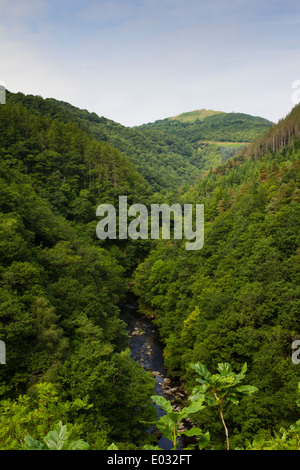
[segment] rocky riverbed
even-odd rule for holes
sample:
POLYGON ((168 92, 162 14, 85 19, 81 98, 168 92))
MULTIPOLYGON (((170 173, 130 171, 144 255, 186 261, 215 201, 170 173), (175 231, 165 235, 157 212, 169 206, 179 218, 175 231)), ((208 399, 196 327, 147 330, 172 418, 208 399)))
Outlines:
MULTIPOLYGON (((174 411, 178 411, 182 408, 186 395, 184 389, 178 384, 174 383, 171 379, 167 377, 167 372, 164 366, 163 353, 163 346, 160 340, 158 332, 151 320, 141 315, 138 310, 137 302, 131 301, 122 305, 121 310, 121 319, 126 323, 130 342, 129 346, 131 351, 132 357, 141 364, 144 369, 150 372, 155 379, 155 394, 160 395, 171 401, 174 411)), ((172 443, 161 435, 158 445, 161 449, 168 450, 172 448, 172 443)), ((155 405, 157 409, 158 418, 165 413, 161 408, 155 405)), ((188 420, 181 426, 181 430, 190 426, 188 420)), ((183 441, 179 441, 179 449, 184 446, 183 441)))

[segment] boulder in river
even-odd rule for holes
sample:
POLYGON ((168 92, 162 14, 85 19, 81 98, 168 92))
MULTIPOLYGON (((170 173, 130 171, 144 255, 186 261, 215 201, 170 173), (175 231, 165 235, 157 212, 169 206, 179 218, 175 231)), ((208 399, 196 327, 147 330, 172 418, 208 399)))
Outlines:
POLYGON ((136 327, 135 327, 133 332, 132 332, 130 336, 140 336, 146 333, 145 332, 145 331, 136 327))
POLYGON ((151 374, 152 377, 163 377, 163 375, 158 371, 152 371, 151 374))

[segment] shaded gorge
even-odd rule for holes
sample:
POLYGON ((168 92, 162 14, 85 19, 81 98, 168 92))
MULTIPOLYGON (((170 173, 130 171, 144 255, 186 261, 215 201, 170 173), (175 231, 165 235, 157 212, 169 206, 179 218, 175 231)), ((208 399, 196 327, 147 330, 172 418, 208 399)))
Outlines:
MULTIPOLYGON (((159 333, 157 329, 150 319, 142 315, 138 309, 138 302, 134 299, 129 299, 120 306, 121 310, 120 317, 126 324, 129 338, 129 346, 132 356, 145 370, 150 372, 155 379, 155 385, 154 394, 162 396, 171 401, 174 410, 180 405, 180 401, 186 398, 185 393, 168 378, 164 365, 163 354, 163 345, 160 340, 159 333)), ((161 436, 157 445, 163 450, 169 450, 173 448, 172 442, 161 436)), ((158 419, 166 412, 154 403, 157 410, 158 419)), ((178 448, 181 449, 185 444, 183 440, 179 440, 178 448)))

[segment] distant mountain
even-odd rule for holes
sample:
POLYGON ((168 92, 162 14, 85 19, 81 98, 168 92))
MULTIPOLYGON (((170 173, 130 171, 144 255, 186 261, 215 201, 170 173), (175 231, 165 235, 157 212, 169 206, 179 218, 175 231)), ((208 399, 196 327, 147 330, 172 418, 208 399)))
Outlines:
POLYGON ((47 116, 52 119, 54 118, 64 123, 73 122, 91 137, 100 141, 105 142, 119 151, 123 155, 130 159, 139 173, 144 177, 154 191, 159 191, 178 188, 179 186, 191 184, 196 177, 200 176, 201 172, 194 160, 198 159, 197 151, 184 139, 173 136, 166 136, 160 132, 156 131, 145 132, 135 128, 126 127, 102 116, 74 107, 68 103, 50 98, 44 99, 38 96, 8 93, 9 98, 12 103, 22 103, 32 114, 47 116))
POLYGON ((176 190, 191 184, 208 170, 218 165, 234 155, 236 151, 253 141, 271 127, 274 123, 263 118, 240 113, 227 113, 220 111, 202 109, 184 113, 180 115, 140 126, 129 128, 103 117, 98 116, 85 110, 80 110, 68 104, 49 98, 49 104, 60 108, 60 112, 70 114, 78 120, 80 126, 97 139, 104 140, 117 149, 131 160, 139 172, 146 180, 154 191, 176 190))
POLYGON ((183 113, 177 116, 160 120, 137 127, 145 133, 156 131, 161 133, 165 139, 177 137, 193 147, 193 163, 196 168, 194 176, 198 178, 199 172, 203 175, 208 170, 217 166, 235 154, 237 150, 243 148, 265 133, 266 130, 273 126, 272 122, 261 117, 257 117, 241 113, 228 113, 203 109, 190 112, 183 113))
POLYGON ((197 110, 189 112, 185 112, 173 117, 170 117, 169 120, 178 120, 182 122, 192 122, 198 119, 202 120, 208 116, 214 115, 217 114, 221 114, 225 112, 221 111, 218 111, 203 109, 199 110, 197 110))
POLYGON ((139 126, 138 129, 145 130, 158 130, 167 134, 171 134, 183 137, 192 144, 198 143, 202 141, 247 143, 253 141, 259 136, 263 134, 274 123, 264 118, 242 113, 229 113, 214 111, 201 110, 184 113, 173 118, 168 118, 139 126))
POLYGON ((214 167, 234 155, 237 150, 251 142, 264 133, 274 123, 262 118, 239 113, 227 113, 203 109, 191 112, 183 113, 178 116, 131 128, 122 125, 104 117, 100 117, 95 113, 77 108, 68 103, 51 98, 45 99, 37 96, 7 93, 11 103, 21 103, 33 114, 47 116, 65 123, 73 122, 91 137, 99 141, 108 143, 131 161, 139 173, 148 183, 153 191, 158 192, 183 188, 191 184, 208 170, 214 167))

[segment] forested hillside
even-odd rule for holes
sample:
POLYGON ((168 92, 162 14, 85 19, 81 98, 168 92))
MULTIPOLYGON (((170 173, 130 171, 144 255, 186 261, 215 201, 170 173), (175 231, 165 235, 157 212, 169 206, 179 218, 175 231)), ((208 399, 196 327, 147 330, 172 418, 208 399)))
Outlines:
MULTIPOLYGON (((170 119, 132 129, 57 100, 7 92, 7 105, 0 105, 0 335, 7 348, 7 363, 0 366, 0 449, 23 449, 26 436, 31 435, 31 444, 38 445, 49 431, 68 422, 71 439, 83 439, 94 449, 106 449, 113 442, 121 449, 137 449, 156 440, 147 430, 157 415, 153 406, 154 380, 130 355, 125 324, 120 319, 120 303, 129 293, 138 296, 141 312, 153 318, 163 339, 165 363, 169 376, 179 380, 189 394, 197 382, 192 364, 203 363, 213 372, 220 363, 230 363, 234 370, 243 370, 245 361, 248 366, 246 381, 258 391, 242 399, 238 407, 233 400, 224 409, 233 447, 260 447, 252 441, 263 435, 269 437, 282 426, 287 427, 298 419, 297 386, 300 381, 300 366, 291 362, 292 342, 300 337, 299 310, 299 177, 300 162, 299 105, 276 126, 263 119, 235 113, 217 113, 193 120, 170 119), (205 241, 200 251, 186 251, 184 240, 99 240, 96 236, 96 207, 105 202, 117 205, 119 196, 128 196, 128 203, 205 204, 205 241)), ((210 433, 211 445, 224 446, 224 431, 215 406, 202 409, 200 404, 193 406, 193 423, 210 433)), ((171 422, 175 416, 165 404, 171 422)), ((229 366, 223 366, 223 372, 231 374, 229 366)))
MULTIPOLYGON (((172 133, 179 136, 183 136, 188 142, 196 143, 202 140, 207 140, 225 142, 251 142, 269 128, 273 124, 269 121, 260 117, 256 117, 241 113, 218 113, 210 115, 209 114, 201 119, 197 118, 193 120, 182 120, 179 118, 159 120, 139 127, 141 129, 153 129, 160 130, 168 134, 172 133)), ((190 113, 182 113, 185 115, 190 113)))
POLYGON ((131 161, 153 190, 160 191, 192 183, 200 173, 197 162, 198 157, 192 146, 187 142, 174 136, 165 137, 158 132, 144 134, 137 129, 129 128, 103 117, 98 116, 85 110, 81 110, 67 103, 51 99, 44 100, 40 97, 19 93, 15 94, 7 93, 11 103, 21 103, 34 114, 43 117, 47 116, 65 123, 75 123, 80 129, 84 131, 93 139, 107 143, 114 148, 119 150, 121 154, 131 161))
POLYGON ((32 104, 39 106, 39 113, 33 113, 20 103, 12 103, 8 98, 8 103, 0 109, 0 340, 5 342, 7 353, 6 365, 0 368, 1 385, 0 390, 0 449, 21 449, 26 433, 39 438, 59 419, 70 423, 96 449, 106 448, 112 439, 133 445, 138 445, 148 440, 142 421, 154 415, 150 396, 153 389, 153 381, 131 358, 127 348, 128 340, 124 324, 119 318, 119 302, 125 297, 128 272, 139 259, 144 257, 143 246, 138 250, 138 244, 100 247, 104 243, 95 237, 96 220, 95 211, 100 202, 115 202, 120 194, 127 195, 129 199, 145 200, 149 194, 148 186, 129 160, 107 144, 91 138, 73 122, 61 122, 56 118, 41 115, 46 102, 32 100, 32 104), (35 389, 39 383, 45 383, 44 389, 35 389), (123 252, 127 249, 126 261, 123 252))
POLYGON ((173 120, 178 120, 182 122, 193 122, 197 120, 202 120, 209 116, 224 113, 221 111, 216 111, 212 110, 200 109, 201 110, 196 110, 179 114, 179 115, 168 118, 166 119, 173 120))
MULTIPOLYGON (((182 379, 191 391, 195 383, 190 364, 200 361, 214 371, 219 362, 228 362, 237 370, 247 361, 249 382, 259 388, 259 392, 239 406, 229 405, 227 411, 230 429, 234 436, 235 445, 242 445, 258 433, 267 433, 298 420, 299 416, 296 400, 297 383, 300 379, 300 367, 291 361, 292 341, 300 338, 299 309, 299 228, 300 212, 299 197, 300 155, 299 104, 287 118, 269 131, 245 151, 210 172, 198 181, 179 198, 179 202, 203 203, 205 207, 205 246, 197 252, 187 252, 180 241, 158 242, 148 258, 136 269, 134 290, 139 297, 141 308, 146 312, 154 314, 165 343, 165 360, 170 373, 182 379), (274 141, 279 142, 282 135, 281 145, 271 146, 274 141)), ((199 413, 199 423, 218 439, 222 426, 217 422, 215 413, 211 410, 199 413)))
MULTIPOLYGON (((192 146, 195 152, 195 161, 201 176, 207 171, 216 167, 234 155, 237 151, 247 147, 249 143, 253 141, 260 136, 274 124, 263 118, 240 113, 226 113, 203 109, 196 111, 183 113, 178 116, 157 121, 137 127, 147 134, 152 131, 158 131, 167 138, 175 138, 183 139, 192 146)), ((198 172, 194 175, 198 178, 198 172)))
POLYGON ((203 120, 196 119, 195 121, 182 123, 178 120, 171 120, 167 119, 139 127, 129 128, 94 113, 79 109, 67 103, 53 99, 48 99, 20 93, 14 94, 8 93, 9 101, 13 103, 21 103, 35 115, 48 116, 66 123, 73 122, 91 137, 109 144, 118 150, 131 161, 153 190, 159 192, 186 187, 191 184, 207 170, 213 168, 233 155, 237 149, 252 141, 273 124, 265 119, 242 114, 214 114, 204 113, 203 120))

